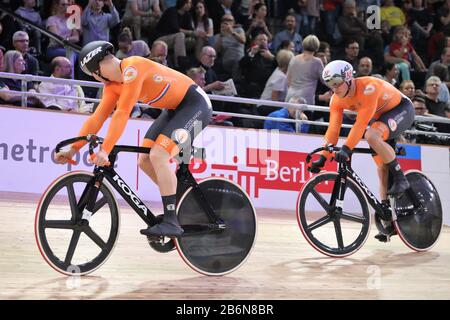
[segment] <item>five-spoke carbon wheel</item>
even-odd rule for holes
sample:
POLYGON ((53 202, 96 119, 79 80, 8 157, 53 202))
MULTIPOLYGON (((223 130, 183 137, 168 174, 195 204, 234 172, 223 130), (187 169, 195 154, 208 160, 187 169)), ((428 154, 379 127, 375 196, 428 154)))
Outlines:
POLYGON ((341 204, 342 209, 337 208, 337 204, 330 204, 332 191, 338 174, 331 172, 322 172, 311 179, 304 185, 299 195, 297 203, 297 218, 300 229, 306 240, 317 250, 323 254, 333 257, 344 257, 352 254, 361 248, 367 239, 369 233, 371 222, 371 217, 365 196, 360 188, 351 178, 347 178, 345 194, 344 199, 341 204))
POLYGON ((57 271, 67 275, 84 275, 92 272, 101 266, 107 260, 111 253, 118 237, 119 227, 120 222, 118 205, 111 189, 104 181, 100 187, 94 209, 89 221, 82 220, 83 211, 86 206, 90 192, 88 186, 94 179, 94 175, 88 172, 76 171, 64 175, 55 180, 44 193, 37 208, 35 222, 35 231, 36 241, 42 256, 49 265, 57 271))

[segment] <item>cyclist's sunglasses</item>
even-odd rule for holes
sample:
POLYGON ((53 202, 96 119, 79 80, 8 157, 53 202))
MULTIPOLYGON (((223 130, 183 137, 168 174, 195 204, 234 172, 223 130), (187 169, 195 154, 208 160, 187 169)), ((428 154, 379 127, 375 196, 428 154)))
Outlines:
POLYGON ((341 78, 335 77, 333 77, 328 80, 325 80, 326 85, 329 87, 335 88, 338 87, 344 83, 344 80, 341 78))

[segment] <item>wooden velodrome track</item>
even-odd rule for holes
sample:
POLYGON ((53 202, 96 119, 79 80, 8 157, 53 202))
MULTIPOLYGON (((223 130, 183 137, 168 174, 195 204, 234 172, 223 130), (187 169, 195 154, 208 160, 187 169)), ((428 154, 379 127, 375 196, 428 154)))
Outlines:
POLYGON ((430 252, 420 253, 411 252, 396 236, 388 245, 373 239, 377 229, 373 226, 370 236, 364 247, 348 258, 334 259, 323 256, 314 250, 301 235, 293 212, 258 210, 258 237, 252 254, 245 264, 235 272, 223 277, 206 277, 192 271, 181 259, 176 251, 164 254, 153 251, 139 231, 143 226, 139 218, 126 206, 121 207, 121 229, 117 246, 108 261, 91 275, 79 278, 67 277, 56 272, 45 263, 36 246, 34 235, 34 219, 38 196, 28 194, 0 193, 0 299, 225 299, 433 299, 450 299, 450 229, 445 226, 439 242, 430 252))

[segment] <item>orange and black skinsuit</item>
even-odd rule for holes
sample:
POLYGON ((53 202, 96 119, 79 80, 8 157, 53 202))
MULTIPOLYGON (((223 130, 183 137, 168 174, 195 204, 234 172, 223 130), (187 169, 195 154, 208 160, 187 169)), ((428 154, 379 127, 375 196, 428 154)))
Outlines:
MULTIPOLYGON (((183 142, 192 142, 195 137, 209 122, 212 114, 211 104, 206 94, 189 78, 183 74, 145 58, 134 56, 122 60, 120 64, 124 79, 123 83, 112 82, 105 84, 102 99, 96 110, 86 121, 80 131, 78 135, 96 134, 115 108, 102 148, 106 153, 110 152, 124 131, 132 109, 138 101, 147 104, 152 107, 164 109, 160 116, 154 122, 145 136, 143 146, 150 147, 155 143, 159 144, 171 154, 179 148, 173 148, 183 142)), ((78 141, 71 146, 77 150, 86 145, 86 141, 78 141)))
MULTIPOLYGON (((351 150, 355 147, 362 138, 368 125, 381 131, 383 135, 383 140, 390 142, 400 135, 404 131, 411 127, 414 120, 414 109, 410 100, 406 97, 396 88, 384 80, 369 76, 354 79, 356 88, 353 96, 341 98, 334 94, 331 99, 330 104, 330 116, 329 127, 325 135, 325 140, 326 144, 336 144, 338 140, 343 118, 343 113, 344 109, 354 111, 357 113, 355 122, 349 133, 344 145, 351 150)), ((378 166, 382 165, 381 159, 377 156, 373 157, 378 166)), ((326 157, 330 156, 327 152, 323 152, 326 157)))

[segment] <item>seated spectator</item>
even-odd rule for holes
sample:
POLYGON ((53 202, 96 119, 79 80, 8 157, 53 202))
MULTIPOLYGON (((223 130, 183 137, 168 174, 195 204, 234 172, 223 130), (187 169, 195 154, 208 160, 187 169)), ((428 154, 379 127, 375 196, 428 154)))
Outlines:
MULTIPOLYGON (((30 21, 39 27, 43 27, 42 19, 38 11, 35 10, 36 0, 22 0, 23 5, 16 9, 15 13, 20 16, 30 21)), ((31 38, 30 45, 35 48, 37 53, 41 55, 41 35, 40 31, 30 27, 30 26, 24 24, 20 24, 21 30, 25 31, 31 38)))
POLYGON ((406 29, 402 26, 398 26, 400 27, 395 28, 391 44, 385 47, 385 61, 387 62, 396 64, 399 71, 401 75, 402 80, 410 80, 411 78, 410 72, 411 66, 409 53, 413 50, 412 46, 407 42, 406 29))
POLYGON ((427 108, 431 114, 437 115, 442 117, 446 117, 445 110, 447 106, 447 103, 439 101, 438 96, 439 98, 439 92, 441 85, 441 81, 437 76, 432 76, 426 80, 426 86, 425 91, 426 95, 425 99, 427 108))
POLYGON ((294 15, 289 14, 284 18, 284 23, 285 29, 277 33, 274 38, 271 45, 273 54, 280 50, 281 45, 283 41, 294 42, 294 53, 297 54, 302 52, 302 48, 301 44, 303 39, 302 39, 301 35, 295 32, 296 24, 296 19, 294 15))
MULTIPOLYGON (((213 1, 206 1, 206 4, 209 14, 213 21, 214 30, 214 34, 217 34, 221 32, 221 23, 222 19, 225 14, 233 16, 235 14, 232 10, 233 0, 217 0, 213 1)), ((243 25, 244 25, 244 22, 239 22, 243 25)), ((253 1, 255 0, 250 0, 253 1)))
MULTIPOLYGON (((412 65, 413 67, 419 71, 423 72, 426 71, 426 67, 419 55, 416 52, 414 48, 410 42, 408 36, 408 30, 403 27, 397 27, 394 32, 393 40, 389 46, 389 54, 394 57, 408 62, 410 69, 412 65)), ((408 78, 404 80, 409 80, 408 78)))
POLYGON ((267 10, 267 6, 263 3, 257 3, 254 7, 253 17, 250 24, 247 29, 246 36, 247 40, 251 41, 256 38, 257 34, 264 33, 268 37, 268 41, 272 41, 272 35, 269 30, 266 22, 267 10))
MULTIPOLYGON (((281 102, 284 102, 286 97, 288 87, 287 86, 287 77, 286 75, 289 64, 294 55, 291 51, 287 50, 281 50, 277 53, 276 58, 277 64, 278 66, 269 78, 266 83, 264 90, 261 95, 260 100, 269 100, 281 102)), ((266 116, 270 113, 281 109, 278 107, 260 105, 258 108, 258 113, 263 116, 266 116)))
POLYGON ((15 50, 19 51, 22 55, 26 63, 26 67, 23 73, 26 74, 30 74, 37 75, 39 71, 39 63, 37 59, 29 53, 29 38, 28 34, 24 31, 16 31, 13 36, 13 46, 15 50))
MULTIPOLYGON (((412 98, 412 102, 415 110, 415 115, 417 116, 421 116, 426 114, 426 110, 425 101, 423 97, 421 96, 415 96, 412 98)), ((429 143, 426 138, 424 140, 424 135, 418 134, 403 133, 401 136, 407 140, 404 142, 409 143, 429 143)), ((413 125, 412 128, 413 129, 421 130, 420 125, 420 124, 424 122, 420 122, 416 120, 413 125)), ((435 130, 434 126, 431 124, 430 128, 432 128, 435 130)), ((429 126, 428 122, 426 125, 429 126)))
MULTIPOLYGON (((78 85, 61 84, 48 82, 41 82, 38 87, 38 92, 51 95, 72 96, 84 98, 84 94, 82 88, 78 85)), ((40 97, 41 100, 47 108, 58 110, 77 112, 82 112, 86 109, 84 100, 67 99, 55 97, 40 97)), ((52 71, 51 78, 72 79, 71 74, 72 66, 70 60, 64 57, 55 57, 51 63, 52 71)))
MULTIPOLYGON (((22 106, 22 95, 19 93, 7 93, 3 91, 7 90, 18 91, 22 91, 22 81, 8 78, 0 78, 0 104, 9 104, 13 105, 22 106)), ((22 55, 19 51, 14 50, 10 50, 5 53, 4 60, 4 72, 19 74, 23 73, 25 70, 25 61, 22 55)), ((41 108, 45 106, 42 103, 37 97, 33 96, 28 96, 27 101, 27 107, 32 107, 41 108)), ((27 92, 35 92, 37 91, 33 88, 33 82, 27 82, 27 92)))
MULTIPOLYGON (((415 111, 415 115, 418 116, 432 117, 434 116, 429 114, 424 97, 420 95, 415 95, 412 100, 415 111)), ((408 143, 435 144, 442 144, 436 136, 420 134, 415 135, 409 135, 408 143)), ((435 132, 436 128, 433 122, 415 121, 414 128, 421 131, 428 131, 435 132)))
POLYGON ((122 28, 127 27, 131 28, 134 34, 134 38, 140 40, 143 33, 146 37, 150 37, 152 33, 156 27, 161 15, 159 0, 127 0, 125 11, 124 15, 122 19, 122 28))
POLYGON ((167 10, 163 12, 162 16, 158 23, 156 28, 157 34, 157 39, 165 42, 168 46, 169 50, 173 50, 173 66, 176 68, 180 68, 185 63, 186 51, 187 51, 186 46, 187 36, 194 40, 194 42, 190 41, 190 45, 195 43, 193 26, 192 18, 189 11, 190 11, 192 4, 191 0, 177 0, 176 6, 168 8, 167 10))
POLYGON ((260 97, 266 83, 276 66, 275 56, 270 51, 268 48, 268 38, 265 33, 261 33, 256 36, 252 45, 245 56, 241 60, 239 64, 241 69, 243 78, 242 89, 243 90, 242 95, 246 97, 260 97))
POLYGON ((425 100, 422 96, 416 95, 414 95, 414 97, 412 99, 415 111, 415 115, 420 116, 425 116, 429 115, 428 109, 427 109, 425 100))
POLYGON ((205 89, 204 87, 205 92, 209 93, 214 90, 221 90, 225 87, 222 82, 218 80, 217 74, 213 68, 215 60, 217 56, 214 48, 210 46, 206 46, 202 48, 199 59, 199 61, 197 65, 202 67, 205 71, 205 89))
POLYGON ((375 74, 374 76, 378 77, 397 87, 398 83, 397 77, 398 78, 399 71, 396 64, 389 62, 385 62, 385 63, 382 68, 380 74, 375 74))
POLYGON ((432 76, 436 76, 441 80, 441 84, 439 89, 439 93, 438 100, 442 102, 448 103, 450 99, 450 95, 449 90, 446 84, 449 80, 449 73, 446 65, 439 63, 434 65, 432 72, 432 76))
POLYGON ((199 55, 202 48, 210 43, 214 34, 213 22, 211 18, 209 18, 206 8, 204 0, 198 0, 195 6, 195 10, 193 16, 194 27, 195 25, 194 32, 196 41, 195 54, 197 56, 199 55))
POLYGON ((381 8, 381 20, 385 20, 389 22, 390 27, 402 26, 405 24, 406 20, 405 14, 403 12, 400 8, 395 6, 393 0, 384 0, 383 4, 381 8))
POLYGON ((368 57, 364 57, 360 59, 357 68, 356 77, 371 76, 372 74, 372 60, 368 57))
POLYGON ((163 65, 168 66, 167 56, 168 54, 168 48, 167 44, 163 41, 158 40, 154 42, 153 42, 150 55, 150 59, 163 65))
MULTIPOLYGON (((268 117, 274 118, 289 119, 293 119, 308 120, 307 116, 303 112, 298 112, 297 108, 287 107, 273 112, 268 115, 268 117), (297 112, 301 115, 296 116, 297 112)), ((285 122, 273 120, 264 120, 264 129, 269 130, 277 130, 285 132, 289 132, 293 133, 297 132, 296 128, 296 124, 293 122, 285 122)), ((298 98, 292 97, 289 102, 290 103, 303 104, 307 102, 302 98, 298 98)), ((309 125, 305 124, 302 124, 299 131, 302 133, 307 133, 308 131, 309 125)))
MULTIPOLYGON (((441 85, 441 81, 437 76, 432 76, 426 80, 426 88, 425 90, 426 94, 425 98, 426 106, 430 114, 442 117, 447 117, 448 103, 442 102, 438 100, 439 94, 439 89, 441 85)), ((450 127, 448 124, 440 123, 436 123, 435 126, 438 132, 445 133, 450 133, 450 127)))
POLYGON ((345 52, 341 59, 348 62, 353 66, 354 70, 358 69, 357 68, 358 63, 358 59, 360 48, 359 43, 355 40, 347 40, 345 43, 345 52))
MULTIPOLYGON (((320 41, 320 43, 319 48, 317 52, 319 52, 325 54, 325 56, 327 63, 331 61, 331 47, 329 43, 325 41, 320 41)), ((325 64, 324 65, 325 67, 325 64)))
POLYGON ((89 3, 83 12, 81 19, 83 34, 83 46, 93 41, 101 40, 105 41, 109 41, 110 29, 119 24, 120 20, 119 14, 113 4, 112 0, 89 0, 89 3), (109 9, 110 13, 103 12, 103 9, 105 2, 109 9))
POLYGON ((304 39, 302 43, 303 49, 303 53, 296 56, 291 60, 287 71, 288 91, 286 101, 289 101, 291 97, 301 97, 305 99, 307 104, 311 105, 315 105, 315 95, 317 84, 322 75, 322 73, 324 66, 321 59, 314 56, 315 52, 319 49, 320 43, 318 37, 311 35, 304 39))
POLYGON ((116 58, 123 59, 132 56, 139 56, 148 58, 150 55, 150 50, 146 42, 142 40, 138 40, 132 41, 131 30, 125 27, 124 29, 118 38, 118 49, 119 49, 116 53, 116 58))
MULTIPOLYGON (((431 63, 428 69, 428 71, 426 75, 426 78, 429 78, 432 74, 433 69, 436 64, 442 64, 446 66, 450 74, 450 47, 445 47, 447 48, 444 48, 441 54, 440 59, 431 63)), ((445 84, 450 88, 450 82, 446 80, 445 84)))
MULTIPOLYGON (((72 44, 77 44, 80 39, 80 29, 69 29, 68 24, 68 18, 66 14, 67 7, 70 5, 68 0, 54 0, 55 15, 49 17, 46 22, 46 28, 51 32, 61 37, 66 41, 72 44)), ((54 57, 61 56, 66 56, 66 49, 52 38, 50 38, 49 43, 46 54, 46 58, 50 61, 52 61, 54 57)), ((72 54, 70 58, 72 66, 76 65, 75 64, 76 58, 76 54, 72 54)))
POLYGON ((416 95, 422 93, 420 92, 416 92, 415 85, 413 81, 411 80, 403 80, 400 84, 399 89, 402 93, 410 99, 412 100, 416 95))
POLYGON ((205 73, 206 71, 201 67, 195 67, 188 70, 187 69, 186 75, 194 81, 199 87, 204 88, 205 86, 205 73))
POLYGON ((244 57, 245 53, 244 51, 246 39, 244 30, 242 28, 235 25, 234 17, 230 14, 226 14, 222 17, 220 33, 214 36, 214 48, 219 56, 218 60, 220 73, 226 73, 228 78, 230 74, 234 80, 238 80, 239 68, 239 61, 244 57))
POLYGON ((277 52, 281 50, 288 50, 294 53, 295 53, 295 45, 293 41, 285 40, 283 40, 278 48, 278 50, 277 52))
POLYGON ((343 5, 343 15, 338 18, 338 27, 343 39, 346 44, 351 40, 358 42, 360 50, 364 50, 364 45, 365 39, 368 35, 368 31, 366 26, 366 22, 361 19, 362 18, 357 17, 355 0, 346 0, 343 5))

